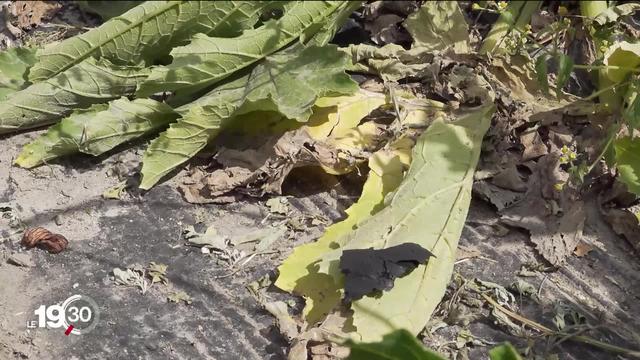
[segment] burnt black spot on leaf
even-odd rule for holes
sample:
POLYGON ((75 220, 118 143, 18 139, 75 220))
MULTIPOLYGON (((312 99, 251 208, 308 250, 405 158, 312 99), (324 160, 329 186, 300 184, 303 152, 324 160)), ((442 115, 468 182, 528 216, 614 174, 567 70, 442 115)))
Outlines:
POLYGON ((425 263, 433 254, 418 244, 412 243, 405 243, 393 247, 376 250, 372 248, 362 249, 344 250, 340 260, 340 270, 345 274, 345 300, 350 301, 359 299, 366 295, 376 291, 388 290, 392 288, 396 278, 401 277, 409 273, 419 265, 425 263))

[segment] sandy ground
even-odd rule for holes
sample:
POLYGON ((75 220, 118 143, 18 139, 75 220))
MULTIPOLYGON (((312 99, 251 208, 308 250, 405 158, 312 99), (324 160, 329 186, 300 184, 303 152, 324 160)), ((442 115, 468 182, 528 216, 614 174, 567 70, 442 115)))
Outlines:
MULTIPOLYGON (((63 357, 128 359, 145 358, 282 359, 285 344, 273 326, 273 320, 259 305, 245 288, 248 283, 272 273, 276 264, 295 242, 308 241, 319 234, 318 229, 295 233, 293 239, 280 239, 284 244, 274 244, 276 253, 258 256, 230 277, 226 266, 201 253, 200 249, 183 245, 182 232, 185 227, 199 222, 215 226, 222 235, 233 235, 268 226, 271 220, 263 221, 269 213, 261 201, 252 201, 220 206, 197 206, 186 203, 168 182, 141 196, 134 195, 123 201, 102 199, 102 192, 119 182, 117 178, 107 175, 110 168, 133 170, 138 164, 135 150, 98 159, 79 157, 29 171, 10 166, 22 145, 35 136, 31 132, 2 140, 0 159, 0 203, 13 208, 28 227, 41 226, 66 236, 71 243, 66 251, 53 255, 38 249, 24 251, 18 243, 7 240, 0 245, 0 358, 58 359, 63 357), (65 336, 64 329, 48 330, 27 330, 26 321, 35 318, 33 311, 40 305, 58 303, 75 294, 90 296, 98 303, 101 313, 100 323, 89 335, 65 336), (145 265, 152 261, 168 265, 169 286, 154 286, 143 296, 139 290, 115 285, 111 278, 113 267, 125 268, 134 263, 145 265), (194 299, 191 305, 167 303, 167 293, 174 290, 187 292, 194 299), (9 258, 17 254, 30 262, 34 267, 22 267, 9 264, 9 258)), ((292 205, 305 211, 320 212, 333 220, 340 214, 326 205, 327 193, 297 199, 292 205)), ((3 238, 12 232, 4 221, 3 238)))

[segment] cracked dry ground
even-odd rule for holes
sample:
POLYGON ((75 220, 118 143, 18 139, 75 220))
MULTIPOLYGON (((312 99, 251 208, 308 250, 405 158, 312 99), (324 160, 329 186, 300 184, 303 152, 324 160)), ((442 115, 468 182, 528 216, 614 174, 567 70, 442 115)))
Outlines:
MULTIPOLYGON (((181 235, 184 228, 197 222, 213 225, 223 234, 232 234, 262 227, 272 221, 263 200, 246 200, 227 205, 198 206, 186 203, 175 190, 174 179, 141 196, 135 195, 123 201, 102 199, 102 193, 119 181, 108 174, 112 168, 123 167, 129 170, 137 168, 136 150, 97 159, 77 157, 30 171, 10 166, 22 146, 36 135, 32 133, 5 138, 0 156, 0 202, 11 207, 27 226, 42 226, 67 237, 71 244, 66 251, 54 256, 41 250, 22 250, 17 242, 3 241, 0 249, 0 359, 103 359, 173 359, 196 358, 225 359, 285 359, 287 346, 271 318, 244 286, 266 275, 273 276, 273 270, 295 245, 312 240, 321 234, 321 227, 310 227, 288 239, 280 239, 272 246, 277 252, 258 256, 240 271, 229 276, 229 271, 193 247, 185 246, 181 235), (59 303, 73 294, 88 295, 97 302, 101 312, 101 321, 90 334, 66 337, 63 330, 27 330, 25 325, 39 305, 59 303), (116 267, 124 268, 134 263, 147 264, 152 261, 167 264, 168 288, 187 292, 194 299, 191 305, 169 303, 166 299, 168 289, 155 285, 143 296, 138 289, 114 285, 111 271, 116 267), (33 267, 19 267, 6 262, 10 257, 21 252, 33 267)), ((597 329, 597 338, 631 348, 639 343, 633 332, 640 328, 640 266, 630 246, 611 231, 597 210, 595 201, 587 201, 584 239, 595 248, 584 257, 570 257, 567 264, 554 272, 538 272, 524 279, 536 287, 540 300, 539 304, 528 298, 517 298, 519 311, 526 316, 550 327, 556 300, 574 304, 597 329)), ((507 286, 518 279, 516 275, 523 264, 541 262, 527 234, 516 229, 498 232, 498 217, 491 207, 478 199, 474 199, 461 241, 457 273, 466 279, 477 278, 507 286)), ((467 328, 475 339, 453 351, 473 359, 486 358, 487 348, 480 344, 508 340, 519 346, 526 346, 528 340, 513 335, 489 316, 489 309, 468 307, 451 301, 452 295, 459 294, 455 280, 430 326, 435 331, 424 338, 425 343, 444 352, 460 339, 460 331, 467 328), (444 311, 451 304, 457 311, 444 311)), ((335 222, 353 197, 339 196, 324 189, 298 191, 295 186, 289 188, 293 211, 322 215, 335 222)), ((538 351, 556 354, 563 359, 615 359, 615 355, 570 342, 545 350, 545 341, 537 341, 538 351)), ((267 296, 283 299, 287 297, 270 287, 267 296)), ((9 230, 2 222, 3 239, 9 230)))

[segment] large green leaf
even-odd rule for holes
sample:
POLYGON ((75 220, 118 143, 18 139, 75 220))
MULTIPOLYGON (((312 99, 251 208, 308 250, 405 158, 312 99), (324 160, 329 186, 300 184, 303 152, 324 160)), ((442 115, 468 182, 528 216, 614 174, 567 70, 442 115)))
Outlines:
POLYGON ((444 360, 444 358, 435 352, 426 348, 409 332, 401 329, 397 330, 385 335, 380 342, 372 343, 356 343, 349 341, 346 345, 351 349, 350 354, 347 360, 444 360))
POLYGON ((50 124, 70 114, 74 109, 87 108, 93 104, 106 102, 124 96, 132 95, 137 87, 148 74, 148 70, 138 67, 116 66, 105 60, 97 60, 90 58, 48 80, 34 84, 21 91, 15 93, 0 103, 0 134, 19 130, 32 128, 50 124))
POLYGON ((15 162, 19 166, 30 168, 58 157, 79 152, 95 155, 99 155, 114 148, 118 145, 144 135, 162 130, 178 117, 177 113, 167 105, 150 99, 137 99, 131 102, 126 98, 122 98, 107 104, 97 104, 86 110, 78 110, 55 125, 49 128, 47 132, 25 146, 15 162))
POLYGON ((630 43, 626 41, 622 41, 616 43, 608 48, 604 55, 603 63, 610 67, 605 69, 604 73, 609 79, 615 83, 619 83, 625 81, 628 76, 636 69, 640 66, 640 43, 630 43))
POLYGON ((350 0, 348 1, 344 1, 342 5, 322 24, 314 24, 319 29, 310 28, 302 34, 301 41, 309 46, 314 45, 319 46, 323 46, 327 44, 332 40, 334 36, 346 22, 353 12, 362 6, 363 1, 356 1, 350 0))
POLYGON ((219 36, 233 36, 239 34, 241 30, 252 27, 263 8, 271 3, 266 1, 148 1, 140 5, 88 32, 48 46, 38 53, 38 63, 30 70, 29 77, 30 81, 39 81, 47 79, 79 63, 89 57, 106 58, 115 64, 136 64, 143 60, 149 66, 157 60, 165 57, 174 46, 186 44, 194 34, 201 33, 219 36))
POLYGON ((258 110, 263 111, 276 111, 288 118, 304 121, 310 116, 312 106, 318 97, 333 94, 346 94, 355 92, 358 88, 356 83, 343 71, 348 60, 344 53, 340 52, 333 46, 319 47, 313 46, 302 49, 296 48, 270 56, 253 69, 251 73, 223 85, 192 103, 177 109, 183 117, 158 138, 151 143, 144 156, 141 188, 148 189, 172 170, 192 157, 208 143, 233 116, 258 110))
POLYGON ((636 78, 629 85, 627 92, 625 96, 625 107, 622 113, 623 118, 631 128, 636 129, 640 127, 640 78, 636 78))
MULTIPOLYGON (((345 345, 350 348, 350 353, 346 360, 444 360, 444 357, 433 351, 427 348, 410 333, 402 329, 398 329, 384 335, 380 341, 371 343, 358 343, 348 340, 345 345)), ((509 343, 504 343, 489 350, 489 356, 490 360, 521 360, 520 356, 514 347, 509 343)))
POLYGON ((474 171, 479 157, 483 135, 489 126, 494 109, 493 103, 472 110, 455 122, 435 121, 419 139, 414 149, 410 169, 403 182, 390 200, 389 205, 374 215, 340 240, 345 246, 326 255, 320 265, 320 269, 340 281, 339 260, 342 251, 349 249, 386 248, 410 242, 418 244, 436 255, 425 265, 420 265, 409 274, 395 281, 394 287, 378 297, 367 296, 352 303, 353 324, 356 328, 355 338, 364 341, 377 341, 393 327, 403 329, 416 334, 422 329, 443 296, 453 270, 457 245, 464 223, 470 202, 474 171))
POLYGON ((346 3, 339 1, 314 1, 308 2, 298 1, 288 8, 283 16, 276 21, 269 21, 257 29, 245 31, 241 36, 234 38, 212 37, 202 34, 195 35, 191 43, 185 46, 174 48, 171 52, 173 59, 171 65, 155 67, 147 80, 138 91, 138 96, 146 96, 161 91, 174 91, 180 88, 189 93, 215 83, 220 80, 256 62, 282 48, 306 34, 310 35, 319 30, 318 26, 325 24, 332 15, 345 7, 346 3))
POLYGON ((36 60, 35 53, 36 49, 30 48, 11 48, 0 53, 0 101, 4 99, 10 94, 20 90, 27 86, 27 72, 30 66, 34 64, 36 60))
POLYGON ((616 140, 614 145, 616 161, 621 180, 626 184, 629 190, 638 195, 640 195, 640 139, 628 137, 624 137, 616 140))
POLYGON ((412 36, 414 41, 413 46, 423 47, 431 51, 452 48, 457 53, 469 53, 469 36, 468 27, 464 16, 456 1, 426 1, 418 11, 412 14, 405 20, 404 25, 412 36))

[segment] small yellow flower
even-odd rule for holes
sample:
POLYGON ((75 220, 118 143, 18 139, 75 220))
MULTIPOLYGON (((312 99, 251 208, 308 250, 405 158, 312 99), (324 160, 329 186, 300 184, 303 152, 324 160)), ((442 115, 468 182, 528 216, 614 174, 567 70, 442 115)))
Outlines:
POLYGON ((568 13, 568 11, 566 7, 564 6, 559 6, 557 12, 559 16, 566 16, 568 13))
POLYGON ((567 156, 561 156, 560 159, 559 158, 561 164, 566 164, 570 161, 569 160, 567 156))
POLYGON ((570 153, 569 152, 570 150, 569 149, 566 145, 563 145, 561 149, 561 153, 564 154, 570 153))
POLYGON ((571 152, 570 154, 569 152, 569 159, 574 160, 577 158, 577 154, 575 152, 571 152))
POLYGON ((554 184, 554 189, 557 191, 562 191, 563 187, 564 187, 565 183, 558 183, 554 184))
POLYGON ((501 10, 501 11, 506 9, 507 5, 508 5, 506 1, 499 1, 497 5, 499 10, 501 10))
POLYGON ((472 6, 472 10, 477 11, 484 9, 477 3, 473 3, 472 6))

